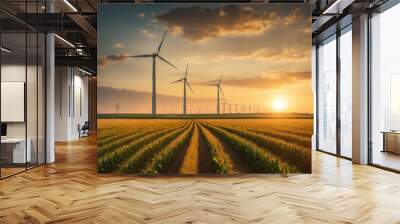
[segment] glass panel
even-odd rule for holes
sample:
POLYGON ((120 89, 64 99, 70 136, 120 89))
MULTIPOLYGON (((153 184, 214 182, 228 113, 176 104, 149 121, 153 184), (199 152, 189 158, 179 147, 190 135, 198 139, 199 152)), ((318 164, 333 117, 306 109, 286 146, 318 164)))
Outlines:
POLYGON ((39 58, 38 65, 38 163, 41 164, 45 163, 45 61, 46 57, 45 50, 45 35, 40 33, 39 35, 38 50, 38 60, 39 58))
POLYGON ((350 30, 342 34, 340 38, 340 70, 341 68, 340 77, 340 109, 341 131, 341 155, 350 158, 352 157, 352 37, 351 26, 350 30))
MULTIPOLYGON (((34 30, 29 29, 24 23, 18 21, 0 12, 1 56, 0 60, 1 70, 1 102, 2 140, 0 146, 0 177, 2 178, 16 173, 45 162, 45 71, 44 67, 45 63, 45 35, 34 30)), ((1 1, 0 6, 10 12, 16 13, 43 13, 45 9, 45 0, 39 1, 1 1)))
POLYGON ((319 46, 318 51, 318 107, 319 111, 318 116, 318 149, 332 153, 336 153, 336 44, 335 35, 327 41, 319 46))
POLYGON ((372 81, 371 79, 372 96, 371 105, 372 111, 371 115, 372 125, 372 163, 400 171, 400 110, 399 106, 400 84, 400 65, 398 55, 400 51, 400 33, 393 27, 397 27, 400 20, 400 3, 392 8, 380 14, 375 15, 372 19, 372 81))
POLYGON ((1 59, 1 116, 2 126, 1 155, 2 177, 8 176, 25 170, 26 162, 30 160, 30 151, 26 151, 26 125, 25 112, 26 70, 26 33, 1 33, 1 39, 2 47, 6 49, 1 51, 2 56, 1 59))
POLYGON ((37 121, 38 123, 37 115, 38 117, 38 109, 37 105, 38 91, 37 85, 38 81, 38 69, 37 65, 38 61, 38 51, 37 47, 38 43, 38 37, 36 32, 27 33, 28 42, 27 40, 28 46, 27 56, 28 61, 27 66, 27 100, 26 98, 27 104, 27 145, 28 155, 30 157, 27 164, 28 168, 33 167, 37 165, 38 155, 38 143, 37 138, 38 126, 37 121))

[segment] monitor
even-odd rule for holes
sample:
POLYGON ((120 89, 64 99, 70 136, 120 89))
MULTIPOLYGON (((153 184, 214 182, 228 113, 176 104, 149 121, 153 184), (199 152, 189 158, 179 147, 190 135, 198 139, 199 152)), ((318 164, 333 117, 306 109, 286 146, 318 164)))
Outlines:
POLYGON ((1 136, 7 136, 7 124, 5 123, 1 123, 1 136))

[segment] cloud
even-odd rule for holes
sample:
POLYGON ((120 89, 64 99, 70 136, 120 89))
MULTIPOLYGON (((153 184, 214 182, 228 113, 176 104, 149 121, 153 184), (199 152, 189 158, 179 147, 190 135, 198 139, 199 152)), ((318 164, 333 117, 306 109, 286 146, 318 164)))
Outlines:
POLYGON ((141 12, 137 15, 139 18, 145 18, 145 13, 141 12))
POLYGON ((186 7, 180 7, 174 8, 162 14, 155 15, 156 19, 167 24, 170 28, 170 32, 175 35, 180 35, 184 38, 193 41, 203 41, 209 39, 227 36, 241 36, 260 35, 275 27, 290 25, 302 21, 304 16, 302 11, 298 8, 292 10, 285 15, 275 10, 263 11, 257 10, 256 6, 253 7, 237 5, 225 5, 217 8, 200 6, 186 7))
POLYGON ((310 58, 310 51, 309 47, 300 47, 280 46, 282 47, 270 48, 266 48, 258 49, 254 51, 245 51, 226 54, 207 55, 207 57, 200 57, 199 55, 195 55, 182 57, 182 61, 190 61, 191 63, 198 64, 228 60, 253 60, 266 61, 272 63, 290 62, 304 60, 310 58))
POLYGON ((108 55, 99 59, 98 60, 98 65, 101 66, 105 66, 111 63, 127 60, 129 56, 128 54, 122 54, 118 55, 112 54, 110 55, 108 55))
POLYGON ((295 8, 289 15, 283 18, 283 24, 286 25, 290 25, 302 19, 303 17, 302 13, 301 15, 301 10, 299 8, 295 8))
MULTIPOLYGON (((269 77, 257 77, 238 79, 223 79, 222 85, 226 86, 243 87, 259 89, 278 89, 283 87, 289 85, 304 81, 309 81, 311 78, 311 72, 286 72, 277 74, 269 75, 269 77)), ((207 85, 216 81, 210 81, 212 82, 194 83, 200 85, 207 85)))
POLYGON ((284 46, 279 48, 271 49, 264 48, 251 53, 248 55, 244 55, 241 57, 248 57, 253 58, 259 60, 264 60, 277 62, 286 61, 302 60, 310 57, 310 49, 299 48, 291 47, 284 46))
POLYGON ((114 44, 113 47, 114 48, 115 48, 119 49, 124 48, 124 44, 123 44, 119 42, 118 42, 114 44))
POLYGON ((142 32, 141 33, 147 37, 152 38, 156 37, 155 36, 154 34, 145 29, 144 29, 140 31, 142 32))
POLYGON ((156 19, 165 23, 171 28, 171 33, 176 34, 180 34, 185 38, 194 41, 199 41, 207 39, 231 35, 255 35, 264 33, 268 29, 277 21, 277 12, 256 12, 253 8, 236 5, 227 5, 217 8, 212 8, 199 6, 195 6, 188 8, 175 8, 165 13, 156 16, 156 19))

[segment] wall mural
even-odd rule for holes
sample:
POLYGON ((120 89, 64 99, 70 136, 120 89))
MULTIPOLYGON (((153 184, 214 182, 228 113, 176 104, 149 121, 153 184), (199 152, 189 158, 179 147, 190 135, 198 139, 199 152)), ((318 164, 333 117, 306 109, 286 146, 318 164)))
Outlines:
POLYGON ((290 4, 104 4, 99 7, 98 20, 98 171, 102 173, 113 172, 143 174, 228 174, 251 173, 311 173, 311 138, 313 127, 313 100, 311 82, 311 11, 308 5, 290 4))

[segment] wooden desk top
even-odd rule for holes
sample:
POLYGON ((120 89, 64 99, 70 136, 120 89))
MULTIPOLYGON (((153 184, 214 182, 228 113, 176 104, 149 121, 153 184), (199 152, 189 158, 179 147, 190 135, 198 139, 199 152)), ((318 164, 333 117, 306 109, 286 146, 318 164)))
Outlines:
POLYGON ((400 131, 381 131, 381 133, 386 134, 400 134, 400 131))
MULTIPOLYGON (((1 143, 5 143, 5 144, 9 143, 13 144, 18 143, 25 142, 25 138, 4 138, 6 139, 1 139, 1 143)), ((27 141, 31 140, 29 138, 28 137, 27 141)))

